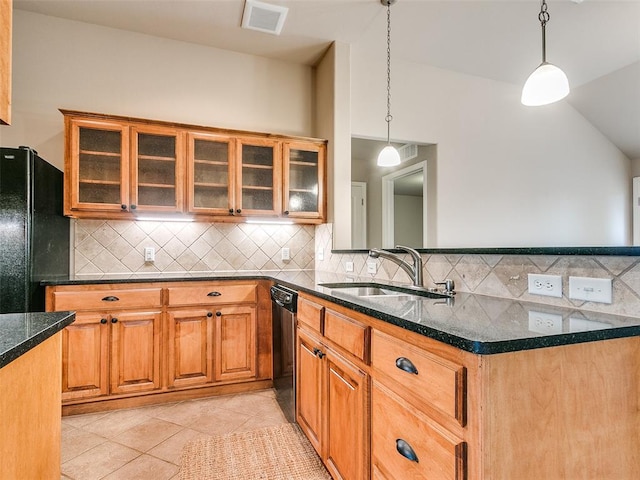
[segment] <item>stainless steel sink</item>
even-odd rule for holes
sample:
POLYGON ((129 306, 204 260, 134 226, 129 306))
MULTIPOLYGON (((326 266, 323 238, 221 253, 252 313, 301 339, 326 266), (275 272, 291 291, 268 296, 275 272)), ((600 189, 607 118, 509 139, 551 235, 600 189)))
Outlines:
POLYGON ((450 295, 437 292, 426 289, 422 289, 414 287, 404 287, 393 285, 387 285, 375 283, 321 283, 320 286, 334 290, 340 293, 358 297, 404 297, 409 298, 413 296, 424 297, 435 299, 450 298, 450 295))

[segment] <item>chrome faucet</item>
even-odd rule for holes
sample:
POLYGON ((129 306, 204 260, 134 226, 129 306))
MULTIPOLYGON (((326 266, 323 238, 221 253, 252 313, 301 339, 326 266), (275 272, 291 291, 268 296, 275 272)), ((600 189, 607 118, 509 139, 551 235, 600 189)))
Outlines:
POLYGON ((379 249, 374 248, 369 251, 369 256, 373 258, 385 258, 392 261, 401 267, 410 277, 414 287, 418 287, 423 288, 423 282, 422 259, 420 254, 417 250, 405 246, 397 245, 395 248, 406 252, 410 254, 413 261, 413 266, 401 258, 399 255, 379 249))

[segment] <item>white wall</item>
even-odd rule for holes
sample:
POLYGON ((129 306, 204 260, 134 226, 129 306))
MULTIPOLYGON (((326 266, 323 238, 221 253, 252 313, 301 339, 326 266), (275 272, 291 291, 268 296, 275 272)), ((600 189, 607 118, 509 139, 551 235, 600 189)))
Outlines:
POLYGON ((243 54, 118 30, 16 10, 14 14, 13 63, 13 126, 0 128, 0 144, 4 146, 30 145, 45 158, 62 169, 63 159, 63 117, 57 110, 61 108, 239 129, 307 136, 313 136, 313 70, 309 67, 243 54))
MULTIPOLYGON (((566 102, 535 108, 520 105, 520 87, 395 59, 392 63, 392 138, 438 144, 437 247, 621 245, 630 243, 630 162, 624 155, 566 102)), ((369 56, 365 43, 352 47, 352 134, 361 137, 386 138, 385 59, 383 55, 369 56)), ((334 231, 344 228, 336 223, 334 231)))

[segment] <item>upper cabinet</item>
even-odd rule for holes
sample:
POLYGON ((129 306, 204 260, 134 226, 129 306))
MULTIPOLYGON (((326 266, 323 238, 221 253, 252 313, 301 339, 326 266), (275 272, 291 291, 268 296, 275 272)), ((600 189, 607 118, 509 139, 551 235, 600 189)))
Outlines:
POLYGON ((0 125, 9 125, 11 121, 11 88, 12 44, 12 0, 0 0, 0 125))
POLYGON ((61 110, 65 117, 65 214, 72 217, 134 219, 143 214, 146 219, 158 214, 208 221, 242 222, 249 218, 286 219, 296 223, 320 223, 325 220, 326 204, 326 141, 322 140, 199 127, 61 110))

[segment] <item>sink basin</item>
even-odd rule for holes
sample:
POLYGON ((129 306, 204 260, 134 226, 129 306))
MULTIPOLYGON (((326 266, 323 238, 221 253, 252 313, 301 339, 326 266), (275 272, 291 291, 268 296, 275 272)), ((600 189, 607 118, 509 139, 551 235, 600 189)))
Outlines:
POLYGON ((409 298, 413 296, 425 297, 435 299, 450 298, 450 295, 440 293, 428 290, 411 287, 404 287, 392 285, 388 285, 373 283, 345 283, 322 283, 318 285, 349 295, 363 298, 378 297, 384 298, 389 297, 405 297, 409 298))

